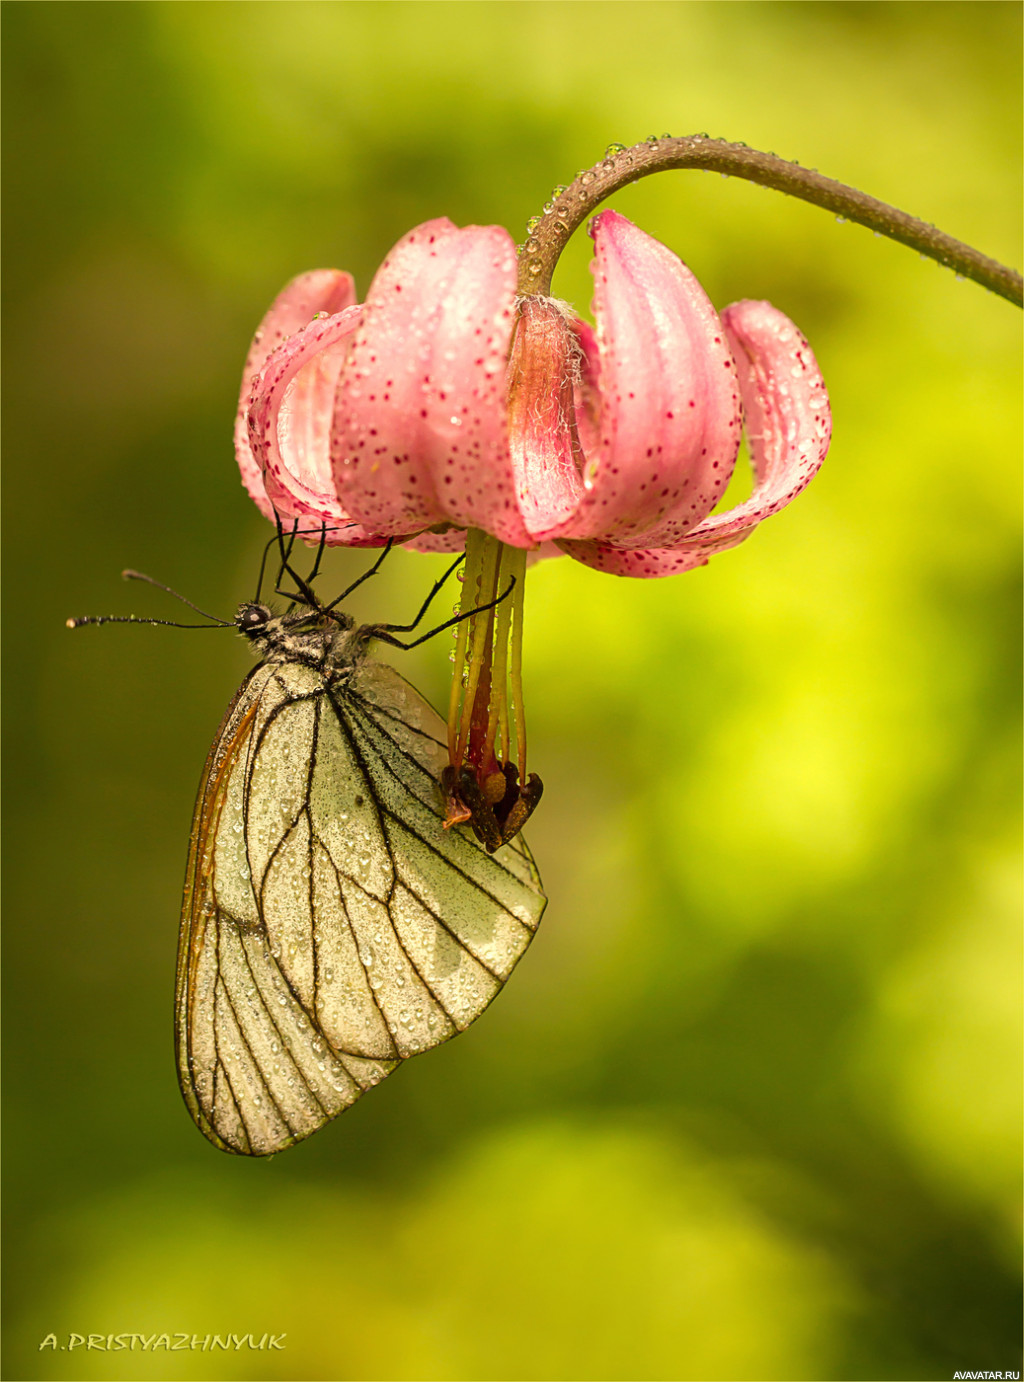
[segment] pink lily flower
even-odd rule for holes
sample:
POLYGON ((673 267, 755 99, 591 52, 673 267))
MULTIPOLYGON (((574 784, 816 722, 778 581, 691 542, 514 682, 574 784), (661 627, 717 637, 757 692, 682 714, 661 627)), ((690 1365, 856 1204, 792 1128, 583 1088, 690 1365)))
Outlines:
MULTIPOLYGON (((734 546, 805 487, 824 459, 831 431, 827 394, 812 353, 796 327, 769 303, 742 301, 717 314, 692 274, 673 253, 613 211, 593 220, 596 332, 548 298, 522 299, 517 320, 516 259, 511 237, 500 227, 457 228, 443 218, 415 228, 389 254, 359 307, 351 275, 327 269, 301 275, 283 290, 261 324, 245 367, 236 433, 236 450, 244 484, 263 512, 334 526, 327 543, 369 546, 431 530, 479 528, 511 546, 531 549, 548 538, 582 562, 622 575, 661 576, 704 564, 712 553, 734 546), (742 397, 757 487, 749 500, 727 514, 708 517, 730 479, 739 444, 742 397), (509 406, 506 371, 514 329, 516 337, 509 406)), ((463 541, 455 534, 439 548, 456 551, 463 541)))
MULTIPOLYGON (((826 456, 831 416, 825 386, 807 341, 787 318, 767 302, 741 301, 718 315, 694 276, 676 255, 618 214, 607 210, 592 221, 595 329, 551 297, 517 297, 517 258, 511 238, 500 226, 458 228, 441 218, 409 231, 385 259, 360 306, 349 274, 323 269, 295 278, 275 301, 256 334, 243 379, 234 441, 244 484, 264 514, 327 530, 326 542, 369 547, 397 539, 421 550, 458 551, 468 540, 465 609, 494 599, 516 577, 511 662, 515 669, 526 551, 565 552, 593 568, 620 576, 653 577, 687 571, 742 541, 806 487, 826 456), (713 513, 733 473, 745 417, 755 485, 752 497, 725 513, 713 513)), ((502 643, 510 632, 499 603, 482 635, 471 627, 461 643, 469 683, 454 692, 449 741, 454 785, 450 816, 491 832, 490 810, 501 838, 511 838, 532 806, 512 764, 502 643)), ((525 757, 525 731, 513 672, 516 756, 525 757)))

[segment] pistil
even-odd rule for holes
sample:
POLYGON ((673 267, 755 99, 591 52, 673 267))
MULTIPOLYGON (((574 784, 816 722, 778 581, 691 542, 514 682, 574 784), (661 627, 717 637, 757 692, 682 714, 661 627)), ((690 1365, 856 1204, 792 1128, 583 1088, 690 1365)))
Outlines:
POLYGON ((516 835, 540 798, 542 785, 536 774, 526 775, 526 735, 522 693, 521 658, 526 551, 506 545, 478 529, 467 531, 466 562, 456 648, 448 727, 449 765, 442 778, 447 800, 446 828, 467 821, 491 852, 516 835))

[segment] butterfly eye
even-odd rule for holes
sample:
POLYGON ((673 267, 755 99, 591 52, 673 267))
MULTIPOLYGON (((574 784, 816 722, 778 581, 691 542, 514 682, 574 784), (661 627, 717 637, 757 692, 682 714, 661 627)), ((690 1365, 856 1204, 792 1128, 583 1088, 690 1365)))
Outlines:
POLYGON ((244 633, 250 633, 264 628, 272 617, 271 611, 265 606, 256 604, 248 604, 240 607, 236 620, 239 630, 244 633))

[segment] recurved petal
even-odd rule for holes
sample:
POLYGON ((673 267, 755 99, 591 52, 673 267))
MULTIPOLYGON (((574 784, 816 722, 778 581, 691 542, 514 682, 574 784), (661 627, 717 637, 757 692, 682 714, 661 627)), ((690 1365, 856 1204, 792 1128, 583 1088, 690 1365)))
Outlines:
POLYGON ((513 335, 508 372, 508 432, 511 461, 516 480, 520 512, 529 531, 541 536, 576 512, 583 492, 582 471, 583 458, 577 431, 577 397, 583 385, 583 348, 578 340, 572 315, 565 304, 548 297, 527 297, 521 303, 513 335))
POLYGON ((451 528, 443 532, 423 532, 402 544, 409 549, 423 553, 442 553, 449 554, 463 551, 466 544, 466 535, 464 530, 457 528, 451 528))
POLYGON ((767 517, 784 507, 807 486, 822 464, 828 450, 831 433, 831 416, 828 396, 817 362, 805 338, 788 318, 768 302, 745 300, 728 307, 722 317, 738 363, 750 452, 757 486, 749 499, 733 509, 706 519, 688 534, 681 546, 698 548, 707 554, 734 545, 767 517))
POLYGON ((244 485, 265 516, 273 521, 273 509, 266 494, 260 469, 252 453, 249 440, 247 415, 253 383, 268 357, 280 343, 307 325, 319 311, 335 315, 356 302, 354 282, 350 274, 330 268, 304 273, 290 281, 278 295, 257 329, 244 368, 235 427, 235 450, 244 485))
POLYGON ((710 550, 698 548, 623 548, 599 541, 581 541, 559 540, 557 546, 573 558, 594 569, 608 574, 637 578, 654 578, 679 574, 707 564, 711 550, 717 551, 737 544, 743 540, 743 535, 710 550))
POLYGON ((622 545, 666 545, 706 516, 725 489, 735 461, 740 435, 739 391, 731 352, 719 317, 692 273, 672 252, 615 212, 601 213, 590 230, 595 240, 594 276, 601 405, 598 449, 588 452, 584 473, 585 493, 574 516, 546 535, 565 538, 596 538, 622 545))
POLYGON ((574 322, 574 331, 578 348, 579 375, 574 386, 577 434, 584 456, 597 454, 600 446, 601 403, 600 386, 600 353, 596 335, 592 327, 581 319, 577 317, 574 322))
POLYGON ((318 318, 282 342, 267 359, 254 380, 247 416, 249 441, 254 462, 261 472, 267 497, 281 517, 307 519, 328 525, 327 544, 354 545, 381 538, 353 524, 334 494, 329 455, 329 437, 337 379, 363 310, 356 304, 332 316, 318 318))
POLYGON ((480 527, 512 545, 527 546, 532 542, 517 509, 505 424, 505 369, 512 323, 516 278, 515 250, 510 237, 500 226, 457 228, 444 218, 416 227, 391 252, 374 279, 365 304, 365 315, 338 384, 331 449, 334 484, 340 501, 367 527, 387 533, 407 533, 444 522, 480 527))

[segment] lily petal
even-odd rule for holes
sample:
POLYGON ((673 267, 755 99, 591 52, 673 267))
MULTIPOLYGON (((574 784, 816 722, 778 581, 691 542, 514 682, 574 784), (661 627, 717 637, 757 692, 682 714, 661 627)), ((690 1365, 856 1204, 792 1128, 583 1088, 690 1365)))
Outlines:
POLYGON ((420 553, 443 553, 448 554, 463 551, 466 545, 466 532, 453 527, 445 532, 423 532, 405 542, 403 546, 420 553))
POLYGON ((727 512, 706 519, 671 548, 656 547, 627 549, 603 542, 559 542, 560 546, 578 561, 602 571, 623 576, 657 577, 675 574, 705 564, 710 556, 738 545, 766 518, 788 504, 816 474, 827 453, 832 428, 828 396, 813 353, 796 326, 770 303, 747 300, 730 306, 722 316, 737 361, 756 487, 751 498, 727 512))
POLYGON ((254 380, 248 414, 248 431, 253 458, 262 474, 266 494, 281 517, 307 519, 328 526, 327 544, 378 545, 385 538, 354 524, 335 496, 331 477, 329 435, 337 380, 362 315, 358 304, 332 316, 319 318, 285 340, 271 353, 254 380))
POLYGON ((513 334, 508 373, 508 411, 510 455, 517 485, 519 507, 529 531, 540 534, 572 517, 583 497, 583 456, 577 432, 577 391, 582 385, 582 347, 575 333, 572 315, 565 304, 548 297, 529 297, 522 301, 513 334))
POLYGON ((376 531, 406 534, 444 522, 483 528, 511 546, 530 546, 531 538, 518 511, 505 423, 505 375, 516 282, 516 259, 512 239, 502 227, 470 227, 460 230, 443 217, 414 229, 393 249, 373 280, 364 308, 364 317, 338 385, 331 450, 334 481, 339 500, 357 520, 376 531))
POLYGON ((574 330, 579 350, 580 375, 575 387, 576 420, 577 434, 585 456, 598 454, 601 436, 600 351, 596 335, 592 327, 581 319, 575 318, 574 330))
POLYGON ((751 458, 756 481, 755 491, 747 501, 724 513, 708 518, 686 535, 685 546, 697 546, 708 552, 722 550, 748 535, 764 519, 784 507, 809 484, 826 457, 831 435, 831 413, 827 391, 813 352, 795 324, 768 302, 744 300, 725 309, 723 320, 738 363, 751 458))
POLYGON ((254 336, 243 372, 234 436, 236 456, 245 487, 266 518, 274 522, 274 509, 266 493, 260 468, 252 453, 249 437, 247 416, 253 382, 269 356, 281 342, 307 325, 318 312, 339 313, 356 302, 354 282, 350 274, 331 268, 304 273, 291 280, 279 294, 262 320, 254 336))
MULTIPOLYGON (((576 560, 596 570, 609 574, 634 578, 654 578, 679 574, 707 564, 710 551, 705 549, 666 548, 658 549, 636 548, 620 548, 606 542, 559 540, 557 546, 576 560)), ((722 548, 740 543, 742 537, 722 544, 722 548)))
POLYGON ((740 438, 739 392, 733 358, 719 317, 692 273, 671 251, 615 212, 604 212, 593 221, 595 290, 594 305, 600 356, 600 447, 589 454, 584 471, 585 494, 573 518, 537 535, 561 538, 598 538, 619 545, 666 546, 705 517, 723 493, 734 466, 740 438))

